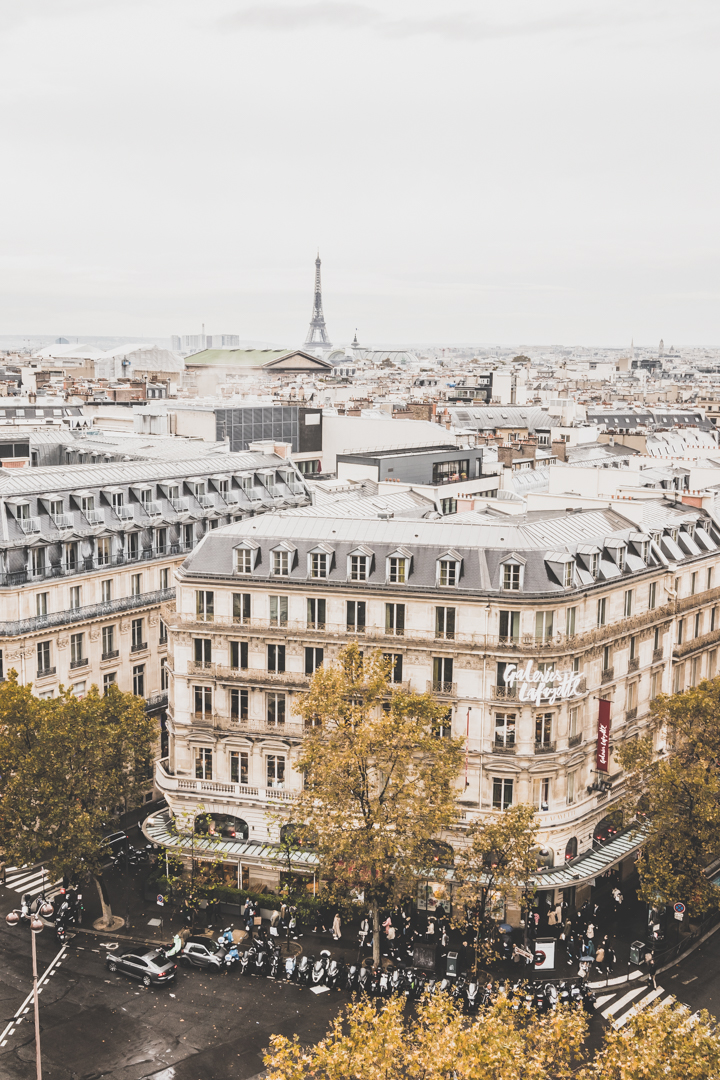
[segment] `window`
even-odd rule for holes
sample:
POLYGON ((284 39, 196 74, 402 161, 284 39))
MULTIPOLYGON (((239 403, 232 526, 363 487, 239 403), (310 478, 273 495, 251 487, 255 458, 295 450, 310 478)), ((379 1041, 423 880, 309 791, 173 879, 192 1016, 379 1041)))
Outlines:
POLYGON ((391 665, 390 672, 390 681, 393 683, 402 683, 403 665, 403 659, 402 654, 383 653, 383 660, 391 665))
POLYGON ((248 669, 248 642, 244 641, 240 642, 236 641, 230 641, 230 665, 232 669, 248 669))
POLYGON ((569 805, 574 803, 576 795, 577 783, 577 778, 579 770, 576 770, 567 774, 567 804, 569 805))
POLYGON ((698 656, 693 658, 690 665, 690 686, 695 687, 699 681, 701 664, 702 657, 698 656))
POLYGON ((694 637, 696 638, 700 636, 701 630, 701 613, 699 612, 695 614, 694 621, 694 637))
POLYGON ((113 585, 112 579, 106 579, 101 581, 101 595, 103 603, 108 603, 112 601, 113 585))
POLYGON ((194 696, 194 714, 196 719, 201 719, 210 718, 212 714, 212 688, 208 686, 195 685, 193 688, 194 696))
POLYGON ((619 547, 615 549, 616 551, 616 563, 620 571, 623 572, 625 568, 625 560, 626 552, 624 547, 619 547))
POLYGON ((566 588, 570 588, 573 583, 573 578, 574 564, 568 561, 563 564, 563 586, 566 588))
POLYGON ((268 755, 266 760, 267 788, 284 788, 285 766, 285 757, 282 755, 268 755))
POLYGON ((521 568, 520 564, 514 563, 504 563, 502 569, 502 589, 506 591, 516 591, 520 590, 521 584, 521 568))
POLYGON ((624 596, 624 604, 623 613, 625 618, 628 618, 632 616, 633 606, 633 591, 630 589, 625 591, 624 596))
POLYGON ((679 645, 683 643, 684 637, 684 633, 685 619, 678 620, 677 641, 679 645))
POLYGON ((626 709, 629 711, 633 710, 637 708, 637 690, 638 686, 637 682, 632 682, 627 684, 626 693, 626 709))
POLYGON ((629 657, 630 661, 636 660, 638 657, 638 640, 637 636, 631 636, 629 644, 629 657))
POLYGON ((267 694, 267 723, 272 726, 284 725, 285 721, 285 694, 271 692, 267 694))
POLYGON ((191 523, 187 524, 184 524, 182 528, 183 544, 186 550, 190 550, 194 545, 194 525, 191 523))
MULTIPOLYGON (((711 650, 708 654, 708 668, 707 675, 708 679, 714 678, 716 674, 717 656, 717 650, 711 650)), ((1 669, 2 658, 0 654, 0 667, 1 669)), ((0 678, 2 678, 1 670, 0 672, 0 678)))
POLYGON ((402 584, 406 583, 407 577, 407 559, 403 557, 390 557, 388 561, 389 565, 389 582, 395 584, 402 584))
POLYGON ((272 571, 274 576, 289 576, 289 552, 285 551, 275 551, 272 553, 273 557, 272 571))
POLYGON ((78 565, 78 548, 76 542, 72 542, 65 545, 65 571, 72 572, 76 570, 78 565))
POLYGON ((131 596, 140 596, 142 593, 142 574, 133 574, 131 577, 131 596))
POLYGON ((83 642, 84 634, 70 634, 70 667, 80 667, 80 665, 86 663, 86 659, 83 655, 83 642))
POLYGON ((608 645, 603 647, 603 664, 602 668, 604 672, 610 671, 613 666, 613 657, 612 646, 608 645))
POLYGON ((442 587, 454 587, 457 583, 459 566, 455 560, 439 559, 438 576, 438 584, 442 587))
POLYGON ((433 657, 433 690, 437 692, 453 693, 453 659, 444 657, 433 657))
POLYGON ((285 645, 275 644, 271 644, 267 646, 267 668, 268 672, 282 673, 285 672, 285 645))
POLYGON ((352 555, 350 558, 350 578, 354 581, 363 581, 367 579, 368 573, 368 557, 364 555, 352 555))
POLYGON ((385 633, 400 636, 404 636, 405 626, 405 604, 385 604, 385 633))
POLYGON ((103 693, 106 695, 110 687, 116 683, 117 672, 108 672, 103 675, 103 693))
POLYGON ((237 689, 233 688, 230 696, 231 704, 231 719, 236 720, 248 720, 248 704, 249 698, 247 689, 237 689))
POLYGON ((214 592, 208 591, 200 590, 195 592, 196 600, 196 616, 199 621, 214 621, 214 592))
POLYGON ((77 698, 81 698, 85 696, 86 688, 86 681, 78 682, 72 685, 72 692, 73 696, 77 698))
POLYGON ((36 547, 31 549, 31 572, 33 576, 42 577, 45 573, 46 564, 45 559, 45 547, 36 547))
MULTIPOLYGON (((36 615, 39 617, 43 617, 47 615, 48 611, 48 592, 41 592, 36 594, 36 615)), ((74 606, 72 602, 72 594, 74 590, 71 589, 71 608, 74 606)))
POLYGON ((169 684, 169 674, 166 657, 162 657, 160 660, 160 688, 162 692, 168 690, 169 684))
POLYGON ((139 558, 139 532, 131 532, 127 534, 128 538, 128 559, 133 561, 139 558))
POLYGON ((674 670, 673 693, 681 693, 684 689, 685 675, 684 668, 684 664, 678 664, 674 670))
POLYGON ((315 553, 311 555, 310 576, 315 579, 323 579, 327 577, 328 567, 328 555, 325 553, 315 553))
POLYGON ((456 611, 454 607, 435 607, 435 638, 453 640, 455 637, 456 611))
POLYGON ((437 462, 433 463, 432 484, 442 484, 452 482, 457 482, 468 479, 469 475, 469 459, 460 459, 451 461, 437 462))
POLYGON ((323 663, 324 649, 317 649, 310 645, 305 647, 305 675, 312 675, 323 663))
POLYGON ((326 599, 307 598, 307 628, 321 630, 325 629, 326 617, 326 599))
POLYGON ((51 641, 37 642, 37 659, 38 677, 44 674, 49 674, 51 669, 51 641))
POLYGON ((304 460, 296 462, 296 464, 301 475, 312 475, 320 472, 321 470, 320 466, 321 464, 319 460, 304 460))
POLYGON ((713 566, 707 569, 706 589, 708 590, 712 588, 713 584, 713 566))
POLYGON ((691 574, 691 582, 690 595, 695 595, 697 588, 697 581, 698 575, 696 571, 691 574))
POLYGON ((196 778, 210 780, 213 778, 212 758, 212 750, 209 748, 196 748, 195 773, 196 778))
POLYGON ((606 598, 603 597, 597 600, 597 626, 602 628, 606 623, 606 598))
POLYGON ((711 608, 711 615, 710 630, 713 631, 716 629, 717 623, 717 607, 711 608))
POLYGON ((653 651, 658 650, 661 646, 661 641, 660 630, 659 626, 654 628, 653 645, 653 651))
POLYGON ((366 601, 347 601, 346 606, 346 615, 347 631, 355 633, 364 633, 366 625, 366 601))
POLYGON ((495 717, 495 746, 500 748, 509 749, 515 746, 517 713, 496 712, 495 717))
POLYGON ((535 637, 537 641, 546 641, 551 639, 553 635, 553 631, 554 611, 538 611, 536 614, 536 622, 535 637))
POLYGON ((537 747, 549 748, 551 745, 553 720, 553 714, 550 712, 536 714, 535 721, 535 743, 537 747))
POLYGON ((578 734, 579 707, 574 707, 569 710, 569 738, 572 739, 576 738, 578 734))
POLYGON ((211 661, 211 655, 212 639, 197 638, 193 640, 193 657, 195 665, 203 666, 209 666, 211 661))
POLYGON ((131 651, 138 651, 147 647, 144 637, 144 620, 141 618, 137 619, 133 619, 131 623, 131 651))
POLYGON ((587 564, 590 575, 594 578, 596 578, 598 574, 598 568, 599 558, 597 553, 593 553, 588 556, 588 560, 587 564))
POLYGON ((270 624, 276 626, 285 626, 288 621, 288 596, 271 596, 269 608, 270 614, 270 624))
POLYGON ((144 664, 133 666, 133 693, 137 696, 144 697, 144 691, 145 681, 144 677, 145 673, 145 668, 144 664))
POLYGON ((658 697, 662 690, 662 671, 656 671, 652 673, 651 680, 650 699, 653 700, 658 697))
POLYGON ((169 578, 169 568, 165 567, 160 569, 159 576, 159 586, 161 591, 165 591, 170 587, 169 578))
POLYGON ((233 621, 237 623, 249 624, 251 619, 251 594, 247 593, 232 593, 233 615, 233 621))
POLYGON ((504 810, 513 804, 513 779, 509 778, 496 778, 493 778, 493 808, 497 810, 504 810))
POLYGON ((440 513, 445 516, 457 513, 457 498, 445 498, 440 500, 440 513))
POLYGON ((448 708, 444 716, 433 721, 432 730, 433 736, 440 738, 452 736, 452 708, 448 708))
POLYGON ((253 558, 252 560, 253 553, 251 549, 243 548, 236 549, 236 568, 237 572, 245 574, 252 574, 253 565, 252 567, 253 558))
POLYGON ((566 636, 571 637, 575 635, 576 629, 576 607, 573 606, 566 609, 566 636))
POLYGON ((549 808, 550 786, 550 777, 533 778, 533 806, 538 810, 545 813, 549 808))
POLYGON ((168 640, 168 635, 167 626, 165 622, 161 619, 159 622, 159 633, 158 644, 162 646, 167 644, 168 640))
POLYGON ((654 609, 656 606, 657 582, 652 581, 649 586, 648 607, 650 610, 654 609))
POLYGON ((242 751, 230 751, 230 781, 234 783, 239 783, 247 786, 249 782, 249 757, 248 752, 242 751))
POLYGON ((96 557, 98 566, 105 566, 110 564, 111 560, 111 542, 109 537, 99 537, 97 541, 96 557))
POLYGON ((114 632, 115 634, 115 627, 111 625, 102 627, 102 660, 113 658, 116 654, 114 632))

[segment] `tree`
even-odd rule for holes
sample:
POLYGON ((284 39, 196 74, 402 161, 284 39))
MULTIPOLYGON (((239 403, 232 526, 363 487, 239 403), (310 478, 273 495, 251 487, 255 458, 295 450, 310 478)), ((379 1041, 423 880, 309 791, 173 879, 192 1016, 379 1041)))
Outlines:
POLYGON ((14 669, 0 689, 0 830, 7 857, 19 865, 42 862, 57 876, 93 877, 100 896, 104 925, 112 925, 112 913, 102 873, 108 853, 101 843, 120 809, 128 810, 138 802, 151 768, 156 727, 154 720, 148 717, 142 700, 113 686, 101 697, 94 685, 82 700, 66 690, 57 698, 40 700, 32 694, 30 686, 19 686, 14 669))
POLYGON ((720 1038, 715 1028, 715 1020, 704 1011, 691 1020, 688 1011, 683 1007, 665 1006, 659 1009, 648 1008, 635 1015, 623 1027, 616 1031, 611 1028, 606 1032, 603 1045, 593 1061, 578 1073, 578 1080, 706 1080, 720 1075, 720 1038))
POLYGON ((514 1011, 504 995, 470 1022, 464 1018, 445 995, 435 995, 422 1001, 415 1012, 404 1016, 405 999, 395 997, 378 1008, 366 1001, 352 1004, 334 1020, 325 1039, 313 1047, 303 1047, 296 1037, 292 1041, 277 1035, 271 1038, 271 1049, 264 1058, 268 1080, 365 1080, 519 1080, 569 1080, 583 1055, 582 1046, 588 1026, 583 1014, 571 1009, 560 1009, 538 1016, 514 1011))
POLYGON ((475 942, 476 965, 481 957, 489 961, 495 952, 492 940, 495 923, 493 910, 499 898, 506 903, 511 899, 526 903, 534 889, 529 882, 537 867, 537 820, 534 808, 527 804, 516 804, 489 818, 476 820, 469 829, 466 845, 459 854, 456 875, 460 881, 460 886, 455 892, 456 905, 464 905, 463 926, 471 926, 475 942))
POLYGON ((378 653, 364 659, 355 643, 343 648, 337 666, 323 666, 314 674, 309 691, 297 708, 305 723, 305 736, 297 767, 305 775, 305 787, 291 811, 302 839, 316 850, 329 894, 342 897, 355 890, 363 892, 373 915, 373 954, 376 964, 380 962, 380 908, 409 894, 421 874, 432 866, 434 854, 430 842, 456 819, 456 781, 461 765, 462 741, 438 735, 447 719, 447 707, 437 703, 430 694, 411 694, 389 682, 391 664, 378 653))
POLYGON ((680 694, 658 697, 651 708, 655 732, 663 730, 665 746, 662 753, 653 751, 653 735, 626 743, 616 750, 616 758, 627 775, 626 816, 638 815, 638 821, 647 821, 649 832, 638 863, 641 884, 640 897, 651 904, 683 902, 697 915, 720 905, 720 890, 704 873, 716 853, 718 828, 720 824, 720 679, 714 679, 680 694))

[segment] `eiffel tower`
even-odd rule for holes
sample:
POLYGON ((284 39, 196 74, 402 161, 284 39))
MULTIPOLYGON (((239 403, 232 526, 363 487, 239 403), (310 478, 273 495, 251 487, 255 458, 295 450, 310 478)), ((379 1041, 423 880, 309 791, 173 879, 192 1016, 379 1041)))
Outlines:
POLYGON ((316 267, 313 312, 305 342, 305 345, 321 345, 327 348, 332 347, 328 336, 323 313, 322 304, 321 281, 321 261, 318 253, 315 263, 316 267))

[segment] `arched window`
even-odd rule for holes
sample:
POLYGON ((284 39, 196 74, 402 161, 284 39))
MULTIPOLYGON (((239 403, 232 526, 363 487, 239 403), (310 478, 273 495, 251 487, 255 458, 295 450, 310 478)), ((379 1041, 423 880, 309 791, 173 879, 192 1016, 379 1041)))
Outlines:
POLYGON ((565 852, 565 860, 566 862, 577 857, 578 842, 576 837, 572 837, 567 841, 565 852))

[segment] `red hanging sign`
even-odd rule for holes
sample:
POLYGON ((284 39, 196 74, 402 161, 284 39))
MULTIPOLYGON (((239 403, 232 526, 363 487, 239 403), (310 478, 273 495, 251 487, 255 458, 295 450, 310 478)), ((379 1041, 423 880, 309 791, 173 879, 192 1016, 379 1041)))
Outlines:
POLYGON ((610 716, 611 702, 607 700, 599 700, 598 728, 596 760, 596 767, 598 772, 608 772, 610 745, 610 734, 611 720, 610 716))

